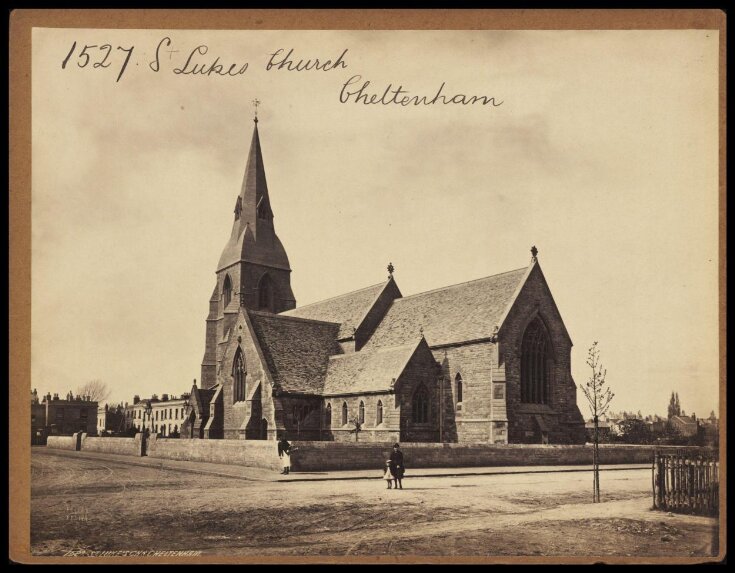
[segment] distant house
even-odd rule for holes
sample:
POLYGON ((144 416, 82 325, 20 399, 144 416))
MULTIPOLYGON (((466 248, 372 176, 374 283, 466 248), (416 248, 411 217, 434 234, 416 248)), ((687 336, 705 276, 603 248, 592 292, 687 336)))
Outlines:
POLYGON ((76 432, 85 432, 92 436, 97 435, 97 419, 98 403, 87 396, 74 396, 70 391, 64 400, 57 394, 48 393, 40 402, 35 388, 31 396, 31 415, 32 443, 44 443, 47 435, 71 435, 76 432))
POLYGON ((696 436, 698 431, 698 424, 696 418, 687 416, 682 416, 674 415, 669 420, 670 425, 675 432, 684 437, 696 436))
POLYGON ((132 417, 132 425, 139 431, 145 430, 150 433, 158 434, 163 437, 179 436, 185 416, 185 404, 190 397, 186 394, 179 397, 163 394, 160 399, 155 393, 151 398, 141 400, 139 396, 135 396, 131 411, 132 417))
MULTIPOLYGON (((598 420, 598 436, 600 440, 607 439, 611 434, 611 428, 610 423, 606 420, 598 420)), ((588 419, 585 424, 585 428, 587 440, 590 442, 594 440, 594 428, 595 428, 593 419, 588 419)))
POLYGON ((667 421, 659 416, 656 415, 646 422, 652 434, 660 434, 665 432, 667 421))

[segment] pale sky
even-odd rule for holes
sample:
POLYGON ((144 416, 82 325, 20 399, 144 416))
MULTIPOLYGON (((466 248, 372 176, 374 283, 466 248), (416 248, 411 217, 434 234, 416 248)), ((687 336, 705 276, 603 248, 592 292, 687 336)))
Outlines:
MULTIPOLYGON (((381 282, 391 260, 400 290, 407 295, 515 269, 528 264, 532 244, 539 248, 539 260, 573 342, 572 373, 578 385, 587 381, 586 351, 597 339, 610 386, 616 394, 611 409, 665 414, 671 391, 678 391, 683 410, 705 416, 718 405, 717 183, 718 31, 569 31, 353 32, 61 30, 35 29, 33 36, 32 296, 32 388, 63 394, 99 377, 112 388, 111 401, 132 401, 133 395, 182 394, 200 374, 207 311, 219 256, 228 238, 252 133, 253 98, 261 100, 259 129, 276 230, 288 253, 298 306, 381 282), (494 97, 502 105, 368 105, 338 100, 343 84, 357 74, 370 83, 365 93, 382 95, 389 84, 430 100, 444 82, 443 93, 494 97), (265 70, 270 53, 294 48, 293 58, 335 59, 347 48, 346 67, 327 71, 265 70), (249 65, 244 74, 231 77, 173 74, 200 43, 209 49, 192 62, 249 65), (79 55, 84 45, 111 44, 109 67, 93 67, 106 53, 92 47, 88 66, 79 55), (159 41, 167 35, 173 42, 162 54, 158 73, 149 68, 159 41), (116 48, 135 46, 120 80, 115 82, 127 52, 116 48), (61 65, 76 40, 77 45, 64 70, 61 65)), ((583 416, 589 414, 578 390, 583 416)))

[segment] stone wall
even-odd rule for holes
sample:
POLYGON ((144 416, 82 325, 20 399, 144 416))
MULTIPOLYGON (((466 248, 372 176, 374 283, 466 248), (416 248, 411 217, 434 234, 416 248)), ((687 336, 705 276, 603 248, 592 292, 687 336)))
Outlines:
MULTIPOLYGON (((408 473, 413 468, 448 467, 536 466, 547 465, 592 465, 592 446, 568 445, 540 445, 514 444, 504 445, 449 443, 445 444, 429 443, 403 443, 401 447, 408 473)), ((392 450, 392 443, 292 442, 296 449, 291 458, 292 470, 297 471, 319 471, 373 469, 380 473, 392 450)), ((601 464, 652 463, 654 446, 623 445, 600 445, 601 464)))
POLYGON ((54 449, 76 450, 76 441, 74 436, 48 436, 47 440, 46 447, 54 449))
POLYGON ((123 455, 142 456, 142 434, 138 434, 134 437, 90 437, 83 433, 81 441, 81 450, 85 451, 116 454, 123 455))
POLYGON ((153 458, 157 458, 259 467, 276 470, 281 468, 280 462, 277 451, 277 442, 270 440, 216 440, 161 438, 152 435, 147 446, 147 456, 153 458))

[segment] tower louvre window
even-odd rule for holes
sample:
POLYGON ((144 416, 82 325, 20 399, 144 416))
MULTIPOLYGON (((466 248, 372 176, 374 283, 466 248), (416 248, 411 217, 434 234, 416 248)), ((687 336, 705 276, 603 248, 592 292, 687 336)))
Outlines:
POLYGON ((274 312, 274 290, 273 283, 269 275, 265 274, 261 279, 258 288, 258 292, 259 310, 266 310, 270 312, 274 312))
POLYGON ((223 307, 227 307, 230 303, 232 298, 232 283, 229 275, 226 275, 223 285, 223 307))
POLYGON ((535 318, 527 327, 523 337, 521 351, 521 403, 535 403, 544 404, 548 403, 549 397, 550 346, 548 337, 545 327, 539 318, 535 318))

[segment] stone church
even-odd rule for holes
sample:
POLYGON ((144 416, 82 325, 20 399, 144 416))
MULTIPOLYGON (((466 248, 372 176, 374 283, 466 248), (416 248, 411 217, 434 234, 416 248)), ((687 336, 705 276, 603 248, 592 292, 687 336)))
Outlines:
POLYGON ((206 320, 206 337, 200 384, 192 386, 189 417, 182 428, 182 438, 265 439, 363 441, 521 443, 584 443, 584 422, 576 403, 576 387, 570 370, 571 341, 542 272, 535 247, 527 267, 423 293, 403 297, 389 264, 387 280, 320 302, 298 308, 290 283, 291 269, 286 251, 275 231, 256 119, 242 187, 235 203, 231 235, 220 256, 206 320))

